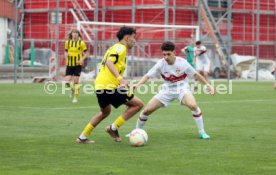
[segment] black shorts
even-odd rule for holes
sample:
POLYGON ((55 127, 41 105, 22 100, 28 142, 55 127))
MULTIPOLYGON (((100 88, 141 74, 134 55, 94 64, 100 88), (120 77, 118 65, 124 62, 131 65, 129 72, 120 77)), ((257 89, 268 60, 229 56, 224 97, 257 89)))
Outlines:
POLYGON ((99 106, 102 108, 104 108, 111 104, 113 107, 117 108, 123 104, 124 104, 129 101, 134 97, 134 94, 130 93, 128 90, 119 88, 118 89, 110 90, 97 90, 96 93, 98 101, 99 106))
POLYGON ((66 76, 80 76, 82 68, 83 67, 79 65, 77 66, 67 66, 66 69, 66 76))

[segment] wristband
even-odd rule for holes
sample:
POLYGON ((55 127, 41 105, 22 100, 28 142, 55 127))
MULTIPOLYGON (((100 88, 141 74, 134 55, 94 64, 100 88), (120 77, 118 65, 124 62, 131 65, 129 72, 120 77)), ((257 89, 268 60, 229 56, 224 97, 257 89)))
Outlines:
POLYGON ((119 81, 124 78, 120 75, 117 77, 118 82, 119 81))

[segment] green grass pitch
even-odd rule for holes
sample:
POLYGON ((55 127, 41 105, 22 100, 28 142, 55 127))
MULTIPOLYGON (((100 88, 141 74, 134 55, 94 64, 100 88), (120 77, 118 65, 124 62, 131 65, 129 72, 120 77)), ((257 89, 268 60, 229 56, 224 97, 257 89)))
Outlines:
MULTIPOLYGON (((35 84, 0 84, 0 175, 78 175, 192 175, 227 175, 231 174, 236 175, 259 175, 276 174, 276 92, 272 86, 272 82, 255 83, 251 82, 234 82, 232 95, 196 95, 196 99, 204 114, 205 129, 212 138, 208 141, 200 140, 190 111, 176 102, 167 108, 159 110, 151 116, 145 128, 149 136, 149 141, 146 146, 137 148, 130 146, 127 138, 123 138, 123 143, 114 143, 104 130, 105 126, 113 122, 118 115, 123 111, 124 107, 117 109, 112 109, 112 114, 97 127, 90 138, 97 142, 91 145, 78 145, 73 143, 92 115, 98 112, 97 101, 95 95, 86 95, 82 93, 77 104, 72 104, 68 96, 62 95, 60 90, 54 95, 44 94, 43 85, 35 84)), ((119 130, 122 137, 134 128, 137 117, 136 115, 119 130)), ((142 95, 136 94, 146 103, 151 98, 151 94, 142 95)))

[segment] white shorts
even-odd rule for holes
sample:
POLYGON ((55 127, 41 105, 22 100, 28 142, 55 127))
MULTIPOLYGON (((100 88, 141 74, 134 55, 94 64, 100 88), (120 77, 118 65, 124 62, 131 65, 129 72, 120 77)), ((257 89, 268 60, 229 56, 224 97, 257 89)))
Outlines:
POLYGON ((164 106, 165 107, 167 107, 173 100, 177 99, 179 102, 181 104, 186 105, 182 103, 182 99, 184 98, 185 94, 190 93, 188 92, 192 93, 189 87, 190 86, 185 86, 177 89, 176 88, 170 89, 171 88, 162 89, 153 97, 155 98, 161 102, 164 106))
POLYGON ((210 61, 202 61, 198 59, 197 58, 196 65, 196 70, 199 71, 209 72, 210 68, 210 61))

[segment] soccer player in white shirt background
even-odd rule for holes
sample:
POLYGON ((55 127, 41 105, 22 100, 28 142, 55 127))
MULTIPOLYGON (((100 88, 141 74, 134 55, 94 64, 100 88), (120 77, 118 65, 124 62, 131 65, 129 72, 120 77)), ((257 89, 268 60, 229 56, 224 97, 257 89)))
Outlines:
POLYGON ((208 139, 211 137, 205 132, 204 127, 203 120, 201 111, 197 104, 195 99, 190 89, 189 84, 189 78, 196 76, 199 81, 205 84, 210 94, 214 95, 214 88, 209 84, 207 80, 198 73, 185 59, 175 56, 175 46, 173 42, 167 41, 162 44, 161 49, 163 54, 163 58, 159 60, 153 68, 133 87, 133 91, 138 88, 147 81, 151 78, 161 75, 164 81, 162 88, 148 103, 147 105, 141 113, 138 119, 136 124, 136 128, 142 128, 148 119, 148 116, 161 107, 167 107, 172 101, 176 99, 183 105, 187 106, 191 111, 197 127, 201 139, 208 139))
MULTIPOLYGON (((208 81, 208 76, 210 68, 210 59, 208 58, 207 51, 206 47, 202 45, 201 41, 196 41, 196 47, 194 48, 195 62, 196 66, 196 70, 208 81)), ((195 85, 197 87, 198 82, 196 82, 195 85)))

